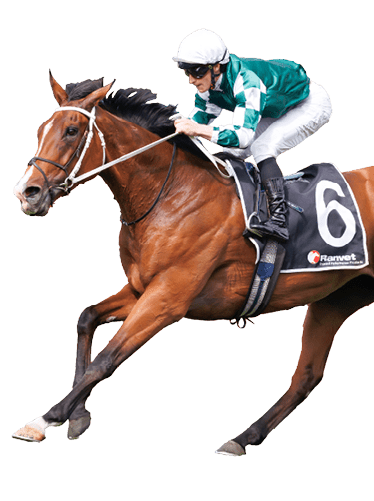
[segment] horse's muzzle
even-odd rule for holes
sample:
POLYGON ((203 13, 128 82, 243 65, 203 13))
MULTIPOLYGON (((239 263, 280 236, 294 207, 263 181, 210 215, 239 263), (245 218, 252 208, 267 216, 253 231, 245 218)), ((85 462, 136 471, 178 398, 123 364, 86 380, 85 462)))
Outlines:
POLYGON ((46 187, 34 186, 29 186, 26 184, 20 182, 15 186, 14 191, 15 196, 20 200, 21 204, 21 208, 24 213, 31 216, 45 216, 48 212, 51 205, 51 195, 49 191, 46 187))

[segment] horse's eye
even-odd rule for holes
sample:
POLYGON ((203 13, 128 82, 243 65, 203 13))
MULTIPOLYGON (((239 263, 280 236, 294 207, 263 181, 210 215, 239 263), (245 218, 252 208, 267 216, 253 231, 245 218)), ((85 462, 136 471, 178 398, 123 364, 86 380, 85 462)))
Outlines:
POLYGON ((66 135, 72 137, 70 136, 74 136, 77 135, 78 129, 74 127, 68 127, 66 130, 66 135))

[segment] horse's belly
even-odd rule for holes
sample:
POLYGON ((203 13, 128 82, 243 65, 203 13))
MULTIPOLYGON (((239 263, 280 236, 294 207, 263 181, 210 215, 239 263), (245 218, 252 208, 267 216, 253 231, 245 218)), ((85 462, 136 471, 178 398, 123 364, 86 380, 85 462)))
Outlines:
POLYGON ((201 292, 192 302, 186 316, 188 318, 204 320, 233 319, 245 300, 251 280, 253 269, 243 262, 238 262, 229 266, 221 267, 214 272, 201 292))

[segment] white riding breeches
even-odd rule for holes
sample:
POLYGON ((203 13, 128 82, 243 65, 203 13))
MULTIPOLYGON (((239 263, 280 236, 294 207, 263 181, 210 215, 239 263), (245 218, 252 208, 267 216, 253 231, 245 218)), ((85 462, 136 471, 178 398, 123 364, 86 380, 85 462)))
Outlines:
POLYGON ((331 103, 328 95, 323 87, 311 81, 310 86, 310 92, 307 98, 298 104, 294 106, 280 118, 262 118, 257 126, 252 144, 248 147, 243 149, 237 148, 224 148, 224 151, 243 159, 247 158, 252 155, 257 164, 263 160, 270 157, 276 158, 282 153, 294 147, 313 134, 321 127, 329 121, 332 112, 331 103))

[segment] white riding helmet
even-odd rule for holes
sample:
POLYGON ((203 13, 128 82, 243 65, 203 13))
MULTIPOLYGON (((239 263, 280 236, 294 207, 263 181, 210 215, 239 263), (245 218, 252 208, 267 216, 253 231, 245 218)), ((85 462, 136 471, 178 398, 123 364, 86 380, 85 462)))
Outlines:
POLYGON ((179 63, 184 63, 200 65, 213 65, 217 63, 225 64, 229 62, 230 56, 229 52, 221 38, 214 32, 204 29, 200 29, 187 36, 180 44, 177 57, 173 57, 173 60, 179 63))

